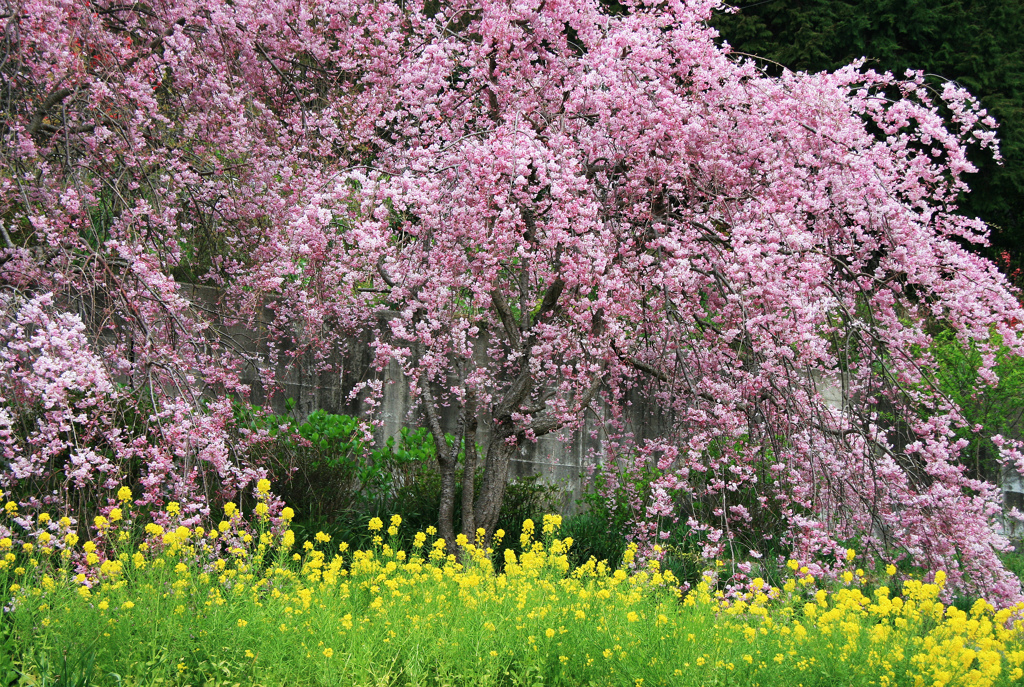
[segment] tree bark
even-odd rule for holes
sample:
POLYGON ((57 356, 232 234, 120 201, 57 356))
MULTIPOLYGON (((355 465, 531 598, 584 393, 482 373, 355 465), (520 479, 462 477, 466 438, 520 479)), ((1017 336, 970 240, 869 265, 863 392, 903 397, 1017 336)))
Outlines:
MULTIPOLYGON (((465 406, 460 416, 459 425, 453 445, 449 447, 441 424, 430 380, 424 373, 421 378, 423 406, 429 429, 434 440, 441 481, 441 489, 438 519, 438 531, 441 538, 445 540, 448 553, 458 553, 456 549, 454 528, 455 474, 458 454, 470 409, 465 406)), ((420 342, 417 346, 418 357, 421 361, 423 357, 423 346, 420 342)))
POLYGON ((438 517, 438 530, 440 537, 445 540, 448 553, 456 553, 455 535, 453 522, 456 485, 455 473, 456 461, 455 457, 451 456, 446 442, 442 441, 444 447, 438 446, 437 452, 441 481, 440 503, 438 517))
POLYGON ((496 526, 503 501, 511 458, 519 452, 518 444, 507 441, 514 435, 495 431, 489 444, 486 459, 481 492, 475 508, 475 518, 477 526, 485 529, 485 545, 489 546, 496 526))
POLYGON ((466 419, 464 435, 464 448, 465 454, 463 478, 462 505, 462 531, 471 542, 475 540, 477 526, 475 515, 475 476, 477 464, 477 456, 475 439, 478 423, 476 415, 476 405, 475 394, 468 390, 466 404, 466 419))

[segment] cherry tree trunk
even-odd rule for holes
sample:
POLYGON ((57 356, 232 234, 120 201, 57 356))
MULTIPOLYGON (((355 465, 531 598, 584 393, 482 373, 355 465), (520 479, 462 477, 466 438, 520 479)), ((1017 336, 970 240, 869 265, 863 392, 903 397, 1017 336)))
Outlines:
POLYGON ((438 528, 439 534, 448 544, 448 551, 452 553, 455 542, 455 533, 453 524, 456 487, 456 457, 451 450, 443 452, 439 448, 438 459, 441 481, 440 503, 438 517, 438 528))
POLYGON ((496 528, 506 488, 510 461, 519 451, 518 444, 509 441, 510 437, 496 431, 488 446, 481 492, 476 502, 475 513, 476 526, 485 529, 485 542, 489 544, 496 528))

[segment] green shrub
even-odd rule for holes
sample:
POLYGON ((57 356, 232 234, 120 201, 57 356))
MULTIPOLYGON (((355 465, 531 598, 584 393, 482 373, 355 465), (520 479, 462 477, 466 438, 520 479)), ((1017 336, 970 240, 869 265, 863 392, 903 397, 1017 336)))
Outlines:
MULTIPOLYGON (((752 468, 759 480, 744 483, 724 495, 710 487, 713 474, 690 473, 689 491, 680 490, 673 495, 675 519, 666 516, 656 523, 658 532, 668 532, 668 538, 649 542, 663 549, 661 564, 681 580, 692 585, 698 582, 711 563, 702 555, 706 535, 688 527, 684 524, 690 517, 701 522, 715 522, 724 498, 728 507, 741 506, 752 517, 742 530, 736 529, 733 550, 738 552, 759 551, 762 561, 775 561, 790 554, 784 540, 786 523, 778 507, 771 501, 762 502, 757 485, 769 481, 768 466, 775 461, 767 448, 752 468)), ((582 564, 590 555, 616 565, 633 533, 647 524, 646 508, 650 497, 652 483, 672 468, 661 470, 655 464, 639 462, 632 458, 622 461, 611 461, 595 469, 578 504, 582 513, 566 523, 567 531, 576 539, 587 541, 586 552, 581 548, 575 551, 576 560, 582 564)), ((754 562, 761 575, 774 582, 778 577, 778 572, 751 557, 747 560, 738 559, 733 563, 754 562)), ((720 459, 721 452, 713 442, 708 451, 708 463, 713 464, 720 459)))
MULTIPOLYGON (((396 489, 393 495, 337 512, 313 517, 303 512, 300 506, 296 506, 296 519, 292 527, 299 539, 313 538, 318 530, 328 534, 334 539, 344 540, 357 547, 371 546, 372 538, 367 529, 367 524, 374 516, 386 520, 392 513, 401 512, 407 526, 402 532, 422 531, 437 525, 442 480, 433 460, 418 463, 405 477, 404 483, 396 489)), ((538 476, 530 476, 509 483, 496 528, 506 531, 504 542, 514 549, 524 521, 528 519, 538 521, 562 499, 561 487, 541 483, 538 476)), ((456 472, 454 519, 457 532, 461 524, 462 469, 456 472)), ((483 474, 481 469, 476 476, 476 488, 480 486, 483 474)), ((399 542, 404 545, 409 544, 399 535, 399 542)))
MULTIPOLYGON (((258 407, 247 409, 240 405, 235 410, 241 425, 266 432, 270 439, 264 446, 261 462, 269 468, 277 493, 301 514, 297 527, 301 530, 312 529, 312 533, 328 524, 378 510, 380 505, 391 502, 398 492, 416 473, 419 466, 433 464, 435 452, 432 438, 426 429, 402 429, 399 438, 390 438, 381 446, 373 446, 365 424, 352 416, 317 410, 301 421, 289 415, 265 413, 258 407)), ((291 399, 287 404, 289 412, 294 412, 295 403, 291 399)))

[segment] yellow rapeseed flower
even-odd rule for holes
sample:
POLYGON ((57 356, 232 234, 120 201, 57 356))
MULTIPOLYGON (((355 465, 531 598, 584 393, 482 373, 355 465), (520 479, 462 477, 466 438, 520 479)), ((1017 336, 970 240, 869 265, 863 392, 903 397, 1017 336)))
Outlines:
POLYGON ((552 534, 562 525, 562 519, 560 515, 554 514, 547 514, 543 516, 542 532, 545 534, 552 534))
POLYGON ((383 523, 381 519, 376 516, 369 521, 368 526, 368 530, 372 532, 380 531, 383 527, 383 523))
POLYGON ((257 483, 257 492, 264 495, 269 494, 271 486, 269 479, 260 479, 257 483))

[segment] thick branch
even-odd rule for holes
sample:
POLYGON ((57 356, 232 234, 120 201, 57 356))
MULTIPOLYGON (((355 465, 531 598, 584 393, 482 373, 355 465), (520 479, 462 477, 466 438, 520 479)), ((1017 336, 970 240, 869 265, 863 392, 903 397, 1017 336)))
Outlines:
MULTIPOLYGON (((530 424, 527 429, 532 432, 534 436, 541 436, 561 428, 565 423, 559 418, 550 414, 544 414, 534 419, 530 424)), ((580 409, 581 412, 587 408, 593 400, 604 381, 604 376, 603 372, 596 377, 591 385, 582 395, 579 399, 580 409)))
POLYGON ((44 119, 52 108, 74 93, 74 89, 68 88, 61 88, 54 91, 44 99, 33 115, 27 128, 30 134, 35 134, 39 132, 43 124, 44 119))
POLYGON ((666 383, 670 381, 667 375, 659 370, 633 357, 628 357, 623 360, 636 369, 656 378, 661 381, 666 383))
POLYGON ((382 256, 377 262, 376 266, 378 272, 384 281, 389 287, 393 288, 397 285, 395 281, 387 272, 384 265, 384 259, 382 256))
POLYGON ((556 309, 560 297, 565 285, 564 281, 559 277, 556 278, 546 291, 540 307, 534 316, 532 324, 535 325, 550 313, 556 309))
POLYGON ((475 502, 475 480, 478 458, 476 450, 476 435, 478 422, 476 414, 476 399, 475 392, 471 389, 467 389, 466 399, 463 414, 465 419, 464 442, 465 457, 462 487, 462 531, 471 542, 475 539, 476 525, 474 514, 475 502))
POLYGON ((492 301, 509 339, 510 343, 514 350, 518 351, 522 351, 522 343, 520 333, 508 304, 502 292, 496 287, 491 294, 492 301))
MULTIPOLYGON (((428 375, 425 371, 420 377, 420 384, 424 410, 429 428, 433 437, 439 462, 446 463, 450 458, 449 451, 431 387, 428 375)), ((422 342, 416 344, 418 358, 422 360, 424 355, 422 342)), ((462 419, 460 418, 459 436, 461 437, 462 427, 462 419)), ((457 456, 457 447, 455 451, 457 456)))
POLYGON ((522 369, 502 400, 494 409, 492 413, 495 419, 501 423, 509 420, 513 411, 517 410, 521 404, 529 395, 533 386, 532 374, 529 368, 529 361, 524 357, 522 364, 522 369))

